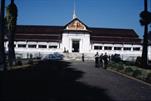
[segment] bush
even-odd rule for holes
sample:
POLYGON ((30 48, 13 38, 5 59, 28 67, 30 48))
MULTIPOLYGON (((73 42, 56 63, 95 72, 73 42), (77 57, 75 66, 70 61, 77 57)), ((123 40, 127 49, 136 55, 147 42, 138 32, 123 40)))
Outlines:
POLYGON ((120 65, 116 63, 111 63, 110 65, 111 69, 118 69, 116 68, 120 65))
POLYGON ((137 78, 142 74, 142 71, 140 70, 134 70, 132 77, 133 76, 137 78))
POLYGON ((20 60, 16 62, 16 65, 20 66, 23 65, 22 61, 20 60))
POLYGON ((119 71, 125 70, 124 69, 123 65, 118 65, 116 70, 119 71))
POLYGON ((136 66, 135 62, 133 61, 123 61, 124 64, 128 66, 136 66))
POLYGON ((28 60, 28 64, 32 64, 31 65, 33 64, 33 60, 28 60))
POLYGON ((41 59, 41 57, 36 57, 36 59, 41 59))
POLYGON ((147 76, 148 77, 144 80, 147 82, 151 83, 151 74, 150 72, 147 76))
POLYGON ((135 60, 135 65, 141 67, 142 57, 137 57, 136 62, 135 60))
POLYGON ((129 75, 132 75, 134 70, 131 68, 129 67, 125 69, 124 72, 129 75))
POLYGON ((120 54, 115 54, 111 56, 111 60, 115 62, 120 62, 121 60, 120 54))
POLYGON ((123 63, 121 62, 117 63, 113 62, 111 63, 109 63, 109 67, 114 70, 120 71, 124 69, 123 63))

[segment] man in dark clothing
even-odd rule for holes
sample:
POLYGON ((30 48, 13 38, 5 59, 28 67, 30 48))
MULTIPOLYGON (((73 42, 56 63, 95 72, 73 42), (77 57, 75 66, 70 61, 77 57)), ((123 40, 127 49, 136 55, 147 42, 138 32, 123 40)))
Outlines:
POLYGON ((104 63, 104 67, 106 70, 108 63, 108 57, 106 52, 104 56, 103 57, 104 63))
POLYGON ((100 56, 100 66, 103 67, 103 52, 100 56))
POLYGON ((99 67, 99 56, 98 51, 95 55, 95 67, 99 67))
POLYGON ((84 58, 84 54, 82 54, 82 61, 84 62, 85 61, 84 58))

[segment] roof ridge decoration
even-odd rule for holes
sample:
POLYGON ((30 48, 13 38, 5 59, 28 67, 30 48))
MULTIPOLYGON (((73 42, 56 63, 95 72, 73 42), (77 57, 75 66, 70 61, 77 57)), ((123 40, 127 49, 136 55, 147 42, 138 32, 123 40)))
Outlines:
POLYGON ((83 30, 87 31, 87 26, 81 21, 77 18, 74 19, 66 25, 65 26, 65 30, 79 30, 83 31, 83 30))

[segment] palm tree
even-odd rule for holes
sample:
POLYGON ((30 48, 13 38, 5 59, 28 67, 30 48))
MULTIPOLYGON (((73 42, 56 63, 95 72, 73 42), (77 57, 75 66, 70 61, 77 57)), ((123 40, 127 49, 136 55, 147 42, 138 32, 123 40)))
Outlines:
POLYGON ((144 28, 144 34, 143 38, 144 36, 143 40, 143 44, 142 59, 142 66, 145 68, 147 68, 148 62, 148 54, 147 56, 148 50, 148 24, 151 23, 151 14, 149 11, 148 13, 147 6, 147 0, 144 0, 144 12, 143 10, 140 14, 141 19, 140 22, 142 26, 143 24, 144 28))
POLYGON ((8 37, 9 44, 8 45, 8 50, 9 48, 8 53, 8 58, 9 66, 12 66, 15 62, 15 58, 14 43, 14 39, 16 26, 17 16, 17 7, 14 2, 14 0, 11 0, 11 2, 6 9, 6 17, 7 23, 8 37))
POLYGON ((5 0, 1 0, 1 4, 0 7, 1 5, 0 10, 0 68, 1 70, 6 69, 5 66, 6 68, 5 61, 5 54, 4 41, 4 10, 5 0))

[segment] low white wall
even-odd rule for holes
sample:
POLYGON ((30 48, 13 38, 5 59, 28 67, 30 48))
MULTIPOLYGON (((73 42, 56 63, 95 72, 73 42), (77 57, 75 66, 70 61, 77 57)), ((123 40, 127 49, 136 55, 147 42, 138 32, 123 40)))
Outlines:
MULTIPOLYGON (((88 56, 87 57, 94 59, 93 58, 97 51, 100 55, 101 53, 105 54, 106 53, 111 56, 112 55, 116 54, 120 54, 120 55, 123 61, 124 60, 135 61, 135 60, 137 57, 142 55, 142 46, 140 45, 129 45, 123 44, 125 45, 119 44, 92 44, 91 47, 89 45, 85 46, 87 45, 84 42, 84 46, 80 48, 81 48, 85 47, 83 48, 85 49, 80 49, 83 51, 80 53, 84 53, 88 56), (106 46, 112 46, 112 50, 104 50, 104 48, 101 49, 103 50, 94 50, 94 45, 99 45, 103 47, 106 46), (128 51, 123 50, 123 47, 132 47, 130 48, 136 47, 140 47, 140 50, 138 51, 133 51, 132 49, 128 51), (122 50, 114 50, 114 47, 122 47, 122 50), (87 50, 84 50, 86 49, 87 47, 87 50)), ((26 46, 25 48, 21 48, 15 47, 15 52, 17 57, 25 58, 29 58, 31 53, 33 58, 36 57, 42 57, 42 56, 50 54, 56 52, 63 53, 64 49, 63 48, 64 45, 61 44, 56 42, 48 42, 50 43, 46 42, 23 42, 19 41, 21 42, 15 42, 16 45, 21 44, 26 44, 26 45, 30 44, 34 44, 39 45, 39 44, 43 45, 43 44, 47 45, 47 48, 37 48, 39 47, 33 48, 29 48, 26 46), (57 48, 52 48, 51 50, 48 46, 50 45, 57 45, 57 48)), ((148 59, 151 60, 151 46, 148 46, 148 59)), ((5 46, 6 51, 8 51, 8 41, 7 43, 6 41, 5 46)), ((82 41, 86 42, 84 40, 82 41)), ((79 37, 80 39, 80 36, 79 37)))

